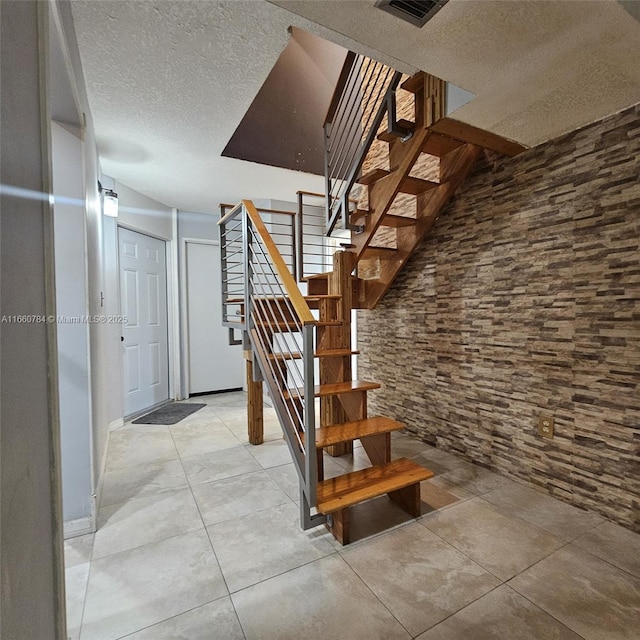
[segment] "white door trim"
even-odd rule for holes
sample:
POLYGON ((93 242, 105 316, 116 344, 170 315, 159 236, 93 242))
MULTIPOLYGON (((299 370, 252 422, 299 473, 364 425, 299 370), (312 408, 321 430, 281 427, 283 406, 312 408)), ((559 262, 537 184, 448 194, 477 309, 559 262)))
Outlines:
MULTIPOLYGON (((177 209, 172 209, 172 229, 173 239, 150 232, 137 226, 124 223, 118 221, 117 227, 138 233, 165 242, 167 294, 168 346, 169 386, 169 399, 177 400, 181 399, 180 371, 181 344, 180 337, 179 304, 177 266, 179 262, 177 251, 178 244, 175 238, 177 238, 177 209)), ((117 259, 118 274, 120 267, 118 250, 117 259)), ((120 369, 122 370, 122 355, 120 351, 120 369)), ((120 305, 121 303, 121 293, 119 288, 120 305)))
POLYGON ((180 336, 181 332, 181 306, 180 293, 181 289, 179 272, 181 268, 179 254, 178 209, 172 208, 172 235, 174 239, 167 244, 167 268, 172 270, 167 275, 168 290, 167 294, 169 343, 169 396, 175 400, 185 399, 182 382, 182 366, 183 348, 180 336))
POLYGON ((181 364, 182 366, 182 383, 183 397, 188 399, 190 386, 190 366, 189 339, 187 285, 187 243, 214 246, 220 246, 219 240, 187 237, 183 237, 181 247, 180 282, 181 299, 180 310, 180 321, 183 328, 181 346, 183 356, 181 364))
MULTIPOLYGON (((174 272, 176 268, 177 260, 174 261, 173 256, 175 249, 176 241, 142 230, 134 226, 118 222, 116 232, 117 248, 116 257, 118 276, 119 313, 122 314, 122 295, 120 279, 119 229, 124 229, 159 240, 165 243, 165 256, 167 299, 168 378, 169 382, 168 395, 170 400, 179 398, 178 389, 174 384, 174 371, 176 367, 176 353, 179 354, 179 338, 175 338, 179 333, 179 325, 175 322, 174 315, 172 311, 173 301, 179 299, 174 288, 174 272)), ((118 356, 119 370, 123 373, 123 355, 120 343, 118 343, 118 356)), ((123 412, 124 414, 124 385, 122 389, 123 412)), ((132 417, 123 415, 123 420, 132 417)))

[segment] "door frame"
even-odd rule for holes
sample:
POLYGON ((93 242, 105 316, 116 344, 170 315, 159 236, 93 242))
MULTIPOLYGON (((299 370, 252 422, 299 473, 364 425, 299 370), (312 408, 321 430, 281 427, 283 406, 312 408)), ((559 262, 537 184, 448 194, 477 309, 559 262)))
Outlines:
POLYGON ((216 240, 200 238, 187 237, 183 237, 181 245, 180 268, 180 321, 183 328, 181 342, 181 348, 183 356, 181 361, 182 375, 182 391, 184 399, 189 397, 190 379, 189 324, 188 325, 187 264, 188 243, 213 246, 220 246, 220 242, 216 240))
MULTIPOLYGON (((176 325, 173 311, 176 303, 176 294, 174 290, 174 280, 175 264, 174 251, 175 241, 166 238, 118 221, 116 238, 117 244, 116 258, 118 275, 118 312, 122 315, 122 296, 120 276, 120 254, 119 231, 122 228, 163 242, 165 246, 165 263, 167 296, 166 300, 167 332, 168 376, 168 401, 179 399, 174 378, 175 364, 180 353, 179 339, 175 336, 179 335, 179 329, 176 325)), ((120 342, 118 352, 119 371, 121 376, 122 403, 122 410, 124 415, 124 389, 123 368, 123 354, 120 342)), ((136 414, 129 416, 123 415, 124 421, 136 414)))

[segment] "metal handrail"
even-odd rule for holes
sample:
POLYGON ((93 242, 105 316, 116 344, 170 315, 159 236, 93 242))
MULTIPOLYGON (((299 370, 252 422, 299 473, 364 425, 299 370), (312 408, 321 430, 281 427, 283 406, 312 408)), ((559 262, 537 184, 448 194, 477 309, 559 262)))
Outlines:
MULTIPOLYGON (((266 383, 300 479, 301 497, 301 525, 306 529, 324 522, 325 516, 311 512, 316 503, 317 477, 317 453, 315 435, 314 365, 315 319, 277 245, 254 204, 248 200, 244 200, 220 219, 221 258, 223 309, 230 304, 228 296, 229 281, 236 282, 238 278, 237 262, 242 265, 240 282, 243 294, 232 301, 238 311, 234 326, 242 327, 245 346, 253 352, 254 367, 266 383)), ((223 311, 223 324, 229 325, 229 314, 223 311)))
POLYGON ((361 55, 355 55, 347 58, 324 125, 325 160, 326 222, 327 235, 331 234, 341 218, 343 229, 351 229, 349 218, 350 207, 349 198, 367 153, 375 139, 378 129, 390 105, 394 105, 393 99, 402 74, 383 64, 361 55))

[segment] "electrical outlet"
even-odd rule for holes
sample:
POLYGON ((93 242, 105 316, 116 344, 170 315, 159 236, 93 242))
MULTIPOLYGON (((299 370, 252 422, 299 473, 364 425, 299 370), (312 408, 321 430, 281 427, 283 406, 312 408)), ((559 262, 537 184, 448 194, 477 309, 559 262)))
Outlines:
POLYGON ((540 416, 539 420, 538 429, 538 434, 543 437, 549 438, 553 438, 554 432, 554 421, 553 417, 545 416, 540 416))

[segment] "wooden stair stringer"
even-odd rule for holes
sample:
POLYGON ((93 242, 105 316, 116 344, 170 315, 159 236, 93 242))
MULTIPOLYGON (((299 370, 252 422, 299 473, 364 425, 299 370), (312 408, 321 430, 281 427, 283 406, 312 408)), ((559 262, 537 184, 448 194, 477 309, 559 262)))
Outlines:
POLYGON ((369 209, 373 212, 365 219, 364 232, 357 234, 352 233, 352 241, 353 247, 347 251, 354 256, 354 265, 361 258, 365 250, 370 243, 392 205, 403 184, 421 153, 430 133, 429 129, 419 128, 408 141, 404 143, 404 153, 395 170, 369 184, 369 209))
POLYGON ((441 159, 440 176, 441 182, 439 187, 418 197, 417 202, 417 219, 415 225, 396 229, 397 253, 391 257, 380 255, 380 277, 373 280, 367 280, 365 286, 365 308, 374 308, 387 291, 414 251, 429 233, 443 209, 450 201, 459 187, 471 171, 480 155, 481 148, 468 142, 441 159))

